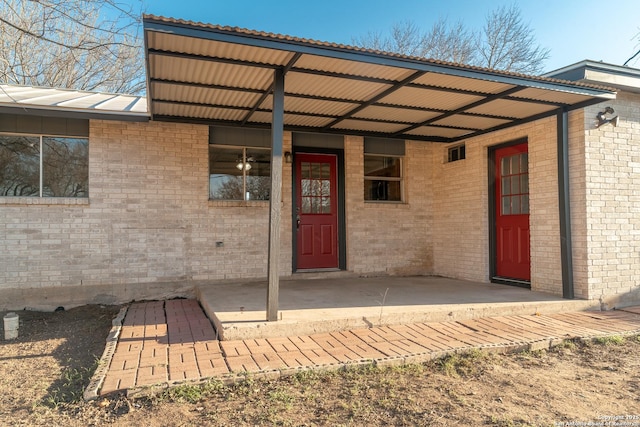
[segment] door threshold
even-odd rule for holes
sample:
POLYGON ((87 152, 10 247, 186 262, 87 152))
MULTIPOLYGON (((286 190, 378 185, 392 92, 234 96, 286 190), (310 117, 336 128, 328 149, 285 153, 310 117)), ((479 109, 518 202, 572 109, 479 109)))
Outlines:
POLYGON ((360 276, 355 273, 340 269, 336 268, 328 268, 326 269, 308 269, 298 270, 292 273, 286 280, 290 280, 294 281, 296 280, 319 279, 333 279, 356 278, 360 276))
POLYGON ((531 287, 531 282, 526 280, 509 278, 503 277, 495 276, 491 278, 491 282, 494 283, 503 284, 513 286, 521 287, 530 289, 531 287))
POLYGON ((312 269, 299 269, 294 272, 296 273, 300 273, 304 274, 305 273, 317 273, 332 272, 343 271, 338 268, 314 268, 312 269))

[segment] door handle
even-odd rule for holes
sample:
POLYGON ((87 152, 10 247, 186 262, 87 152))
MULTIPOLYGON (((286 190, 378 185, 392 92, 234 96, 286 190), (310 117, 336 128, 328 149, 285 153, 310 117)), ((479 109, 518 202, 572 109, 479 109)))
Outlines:
POLYGON ((301 222, 300 215, 297 215, 296 218, 296 226, 298 230, 300 227, 301 222))

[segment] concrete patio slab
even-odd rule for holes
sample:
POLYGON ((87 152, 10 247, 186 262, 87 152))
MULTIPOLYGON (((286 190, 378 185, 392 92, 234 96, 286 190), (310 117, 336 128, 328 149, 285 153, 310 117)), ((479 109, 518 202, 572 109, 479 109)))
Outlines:
POLYGON ((432 276, 353 278, 338 273, 323 279, 319 274, 312 274, 313 280, 307 280, 304 275, 295 275, 293 279, 281 280, 279 296, 279 322, 266 322, 266 281, 249 281, 227 284, 201 285, 196 288, 195 293, 205 311, 216 327, 219 339, 230 340, 310 334, 384 325, 469 319, 483 317, 524 314, 544 314, 592 309, 599 310, 601 305, 597 301, 567 300, 551 295, 511 286, 481 283, 432 276))

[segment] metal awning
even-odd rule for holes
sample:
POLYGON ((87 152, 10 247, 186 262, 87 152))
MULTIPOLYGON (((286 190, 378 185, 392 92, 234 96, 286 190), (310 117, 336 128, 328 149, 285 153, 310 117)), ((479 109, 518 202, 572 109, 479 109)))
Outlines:
POLYGON ((496 71, 273 34, 146 15, 143 20, 146 46, 149 109, 152 119, 270 128, 272 117, 273 70, 280 69, 285 73, 284 102, 284 126, 287 130, 348 134, 440 142, 452 142, 574 109, 616 97, 614 90, 594 85, 496 71))
POLYGON ((149 118, 146 98, 141 96, 83 91, 70 89, 37 87, 3 84, 0 87, 0 113, 17 114, 27 114, 58 117, 68 117, 89 119, 93 118, 100 119, 134 121, 147 121, 149 118))

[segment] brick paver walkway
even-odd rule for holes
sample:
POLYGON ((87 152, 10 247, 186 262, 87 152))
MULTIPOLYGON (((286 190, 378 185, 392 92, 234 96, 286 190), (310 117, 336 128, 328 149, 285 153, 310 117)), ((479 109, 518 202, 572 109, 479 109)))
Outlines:
POLYGON ((103 378, 91 382, 96 386, 95 396, 158 384, 168 384, 210 377, 227 377, 247 373, 278 375, 292 369, 326 368, 361 362, 392 363, 419 362, 457 350, 476 348, 546 348, 562 339, 584 337, 640 333, 640 306, 619 311, 597 312, 578 312, 547 315, 518 315, 446 322, 424 323, 377 327, 311 335, 248 340, 218 341, 213 327, 196 300, 171 300, 132 304, 126 313, 115 348, 109 360, 100 362, 109 368, 103 370, 103 378))

